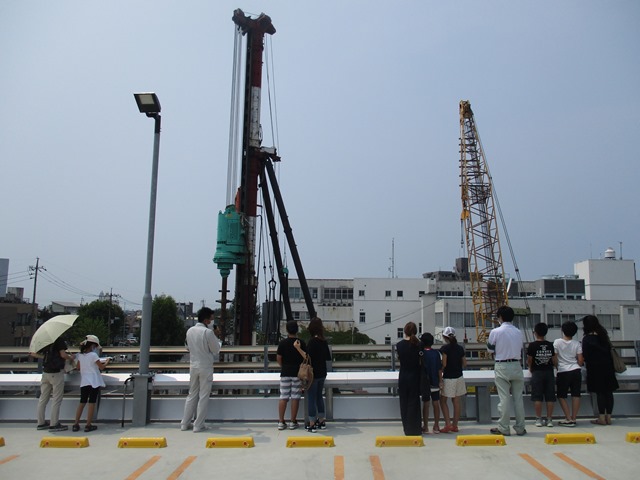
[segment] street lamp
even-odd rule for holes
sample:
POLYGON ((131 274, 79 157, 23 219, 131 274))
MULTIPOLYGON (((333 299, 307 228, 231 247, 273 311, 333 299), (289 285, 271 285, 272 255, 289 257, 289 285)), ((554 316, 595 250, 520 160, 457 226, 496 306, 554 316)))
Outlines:
POLYGON ((150 385, 151 377, 149 372, 150 339, 152 304, 151 289, 153 258, 157 185, 157 181, 161 124, 161 107, 157 95, 153 93, 133 93, 140 112, 155 120, 153 157, 150 200, 146 269, 145 286, 142 304, 142 320, 140 338, 140 352, 139 373, 134 376, 134 392, 132 426, 144 426, 149 422, 150 406, 150 385))

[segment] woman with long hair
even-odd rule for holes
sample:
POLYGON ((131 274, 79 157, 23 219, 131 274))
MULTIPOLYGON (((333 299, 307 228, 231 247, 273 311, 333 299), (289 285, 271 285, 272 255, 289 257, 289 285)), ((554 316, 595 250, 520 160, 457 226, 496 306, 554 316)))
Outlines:
POLYGON ((404 332, 405 338, 396 344, 396 350, 400 365, 398 380, 398 392, 400 404, 400 411, 403 428, 405 435, 422 435, 421 414, 420 379, 420 360, 421 346, 417 336, 417 328, 415 322, 408 322, 404 328, 404 332))
POLYGON ((311 358, 311 362, 313 369, 314 379, 307 391, 307 403, 309 422, 305 427, 308 432, 315 433, 318 429, 322 430, 326 429, 326 420, 325 405, 323 397, 323 390, 325 381, 327 374, 327 366, 326 362, 331 360, 331 354, 327 342, 324 337, 324 330, 321 318, 315 317, 310 322, 308 328, 311 337, 307 345, 307 353, 311 358))
POLYGON ((599 418, 590 422, 597 425, 610 425, 614 401, 613 392, 619 388, 613 364, 611 353, 612 345, 606 329, 602 326, 595 315, 587 315, 582 319, 584 335, 582 342, 582 350, 587 372, 587 390, 596 394, 599 418))

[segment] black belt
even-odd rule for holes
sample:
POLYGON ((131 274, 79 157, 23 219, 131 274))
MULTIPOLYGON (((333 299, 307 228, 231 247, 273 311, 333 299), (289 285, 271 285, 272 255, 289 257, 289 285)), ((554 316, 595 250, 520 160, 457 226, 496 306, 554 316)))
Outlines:
POLYGON ((519 359, 508 359, 504 360, 495 360, 495 362, 518 362, 521 360, 519 359))

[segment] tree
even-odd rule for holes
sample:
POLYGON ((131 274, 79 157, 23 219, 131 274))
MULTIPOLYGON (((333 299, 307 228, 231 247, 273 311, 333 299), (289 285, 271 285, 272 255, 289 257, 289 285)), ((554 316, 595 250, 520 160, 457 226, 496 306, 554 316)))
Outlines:
POLYGON ((79 316, 68 336, 73 341, 82 341, 87 334, 92 334, 98 336, 103 346, 111 345, 113 336, 121 330, 125 315, 122 309, 119 305, 106 300, 96 300, 80 307, 78 312, 79 316), (87 331, 86 328, 93 329, 93 331, 87 331))
MULTIPOLYGON (((162 295, 154 298, 152 304, 151 345, 158 346, 171 346, 184 345, 185 342, 186 330, 184 323, 178 316, 177 306, 175 300, 170 296, 162 295)), ((165 356, 155 356, 158 361, 175 361, 181 358, 174 355, 167 355, 165 356)))
MULTIPOLYGON (((330 345, 374 345, 376 342, 367 335, 359 332, 354 326, 353 330, 341 331, 333 331, 325 327, 325 337, 330 345)), ((340 354, 334 355, 335 360, 342 360, 346 361, 358 359, 372 358, 376 358, 377 354, 374 353, 370 354, 363 353, 359 354, 340 354)), ((302 328, 299 337, 308 343, 310 336, 307 328, 302 328)))
POLYGON ((100 319, 85 317, 80 317, 75 321, 74 325, 66 335, 71 344, 78 345, 90 334, 97 336, 103 346, 107 344, 103 340, 107 338, 107 330, 106 323, 100 319))

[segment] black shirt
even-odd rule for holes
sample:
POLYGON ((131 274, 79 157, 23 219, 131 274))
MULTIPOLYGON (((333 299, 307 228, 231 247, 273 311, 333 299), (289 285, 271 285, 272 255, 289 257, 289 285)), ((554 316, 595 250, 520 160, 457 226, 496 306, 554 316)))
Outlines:
POLYGON ((299 367, 303 360, 303 358, 294 346, 294 342, 299 339, 300 343, 300 346, 303 351, 306 351, 306 345, 304 341, 295 337, 288 337, 280 341, 276 354, 282 356, 281 377, 297 377, 299 367))
POLYGON ((326 362, 331 360, 331 354, 327 342, 316 337, 310 339, 306 352, 310 355, 314 374, 314 378, 326 378, 327 372, 326 362))
POLYGON ((440 348, 440 352, 447 355, 445 368, 443 370, 443 378, 455 379, 463 376, 463 359, 465 355, 464 349, 459 343, 449 343, 444 345, 440 348))

